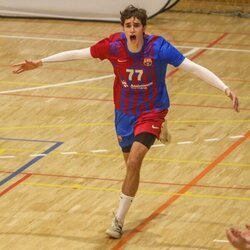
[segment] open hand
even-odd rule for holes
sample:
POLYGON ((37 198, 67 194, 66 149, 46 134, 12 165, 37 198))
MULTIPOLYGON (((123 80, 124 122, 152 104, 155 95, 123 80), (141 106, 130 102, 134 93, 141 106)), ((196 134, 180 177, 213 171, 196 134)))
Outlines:
POLYGON ((21 73, 25 71, 32 70, 38 68, 40 66, 42 66, 42 62, 40 60, 36 61, 29 60, 25 60, 25 61, 13 65, 14 68, 13 73, 17 74, 21 73))
POLYGON ((236 112, 239 112, 239 102, 238 98, 235 93, 228 88, 225 90, 226 95, 231 99, 233 103, 233 107, 236 112))

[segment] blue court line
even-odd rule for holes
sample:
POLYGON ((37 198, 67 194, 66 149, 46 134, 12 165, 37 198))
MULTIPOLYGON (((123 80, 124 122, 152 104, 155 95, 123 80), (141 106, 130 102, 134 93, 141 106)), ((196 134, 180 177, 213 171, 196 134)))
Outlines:
POLYGON ((48 142, 53 143, 55 144, 48 149, 41 153, 46 155, 41 155, 34 158, 30 161, 11 174, 5 178, 1 181, 0 182, 0 186, 1 186, 19 174, 28 168, 41 159, 51 152, 57 148, 64 143, 62 142, 46 141, 38 140, 20 139, 4 138, 0 138, 2 140, 10 140, 23 141, 40 142, 48 142))

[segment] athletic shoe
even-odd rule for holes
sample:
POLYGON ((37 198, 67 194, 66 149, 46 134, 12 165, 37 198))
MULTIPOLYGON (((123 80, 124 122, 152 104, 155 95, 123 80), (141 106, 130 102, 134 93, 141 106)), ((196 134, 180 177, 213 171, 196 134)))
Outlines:
POLYGON ((106 231, 106 233, 109 237, 117 239, 121 238, 122 234, 122 230, 123 224, 115 215, 114 218, 113 218, 111 226, 106 231))

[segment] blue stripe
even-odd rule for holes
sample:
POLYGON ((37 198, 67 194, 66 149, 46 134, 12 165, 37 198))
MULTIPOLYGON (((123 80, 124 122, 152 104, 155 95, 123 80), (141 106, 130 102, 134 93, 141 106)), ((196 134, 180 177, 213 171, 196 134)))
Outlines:
MULTIPOLYGON (((0 186, 1 186, 18 175, 38 161, 44 157, 46 156, 38 156, 36 157, 14 172, 5 178, 0 182, 0 186)), ((56 143, 48 149, 43 152, 42 154, 48 154, 57 148, 64 143, 62 142, 54 142, 52 143, 56 143)), ((0 138, 1 139, 11 140, 26 141, 30 141, 47 142, 52 142, 50 141, 46 141, 34 140, 18 139, 4 138, 0 138)))

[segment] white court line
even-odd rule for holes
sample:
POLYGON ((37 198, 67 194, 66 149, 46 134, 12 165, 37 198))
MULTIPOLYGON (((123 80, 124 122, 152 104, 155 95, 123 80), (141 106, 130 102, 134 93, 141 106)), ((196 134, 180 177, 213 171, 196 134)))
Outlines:
POLYGON ((15 158, 15 156, 0 156, 0 159, 6 159, 15 158))
POLYGON ((188 52, 183 55, 186 56, 186 57, 192 54, 193 54, 199 50, 201 49, 199 48, 194 48, 192 49, 188 52))
POLYGON ((99 150, 91 150, 92 153, 97 153, 108 152, 108 150, 106 149, 101 149, 99 150))
POLYGON ((221 139, 219 138, 212 138, 208 139, 204 139, 204 141, 208 142, 213 141, 219 141, 221 139))
MULTIPOLYGON (((110 74, 112 75, 108 75, 97 77, 86 79, 74 81, 60 83, 54 84, 46 85, 35 87, 26 88, 10 90, 5 91, 1 91, 0 94, 16 93, 19 92, 29 91, 41 89, 45 89, 54 87, 58 87, 67 85, 71 85, 75 84, 84 83, 86 82, 100 80, 109 78, 114 77, 114 74, 110 74)), ((189 53, 190 56, 191 52, 193 53, 198 50, 191 50, 183 55, 185 56, 189 53)))
POLYGON ((194 142, 192 141, 185 141, 181 142, 178 142, 176 143, 180 145, 185 144, 192 144, 194 142))
POLYGON ((152 147, 162 147, 166 145, 163 144, 156 144, 154 145, 150 146, 152 147))
POLYGON ((70 39, 53 38, 37 37, 21 36, 0 35, 0 38, 18 39, 24 39, 33 40, 37 40, 54 41, 67 42, 71 42, 88 43, 96 43, 96 41, 86 40, 70 39))
POLYGON ((72 152, 61 152, 62 155, 73 155, 78 154, 78 153, 74 151, 72 152))
POLYGON ((19 92, 34 90, 41 89, 45 89, 54 87, 58 87, 68 85, 70 85, 82 83, 93 81, 100 80, 108 78, 114 77, 113 73, 112 75, 108 75, 104 76, 91 78, 82 80, 73 81, 60 83, 48 85, 35 87, 27 88, 18 89, 3 91, 0 92, 0 94, 14 93, 19 92))
POLYGON ((43 156, 47 156, 47 154, 31 154, 30 157, 36 157, 43 156))
POLYGON ((230 136, 229 138, 233 139, 242 138, 245 136, 243 135, 237 135, 235 136, 230 136))
MULTIPOLYGON (((88 43, 93 44, 97 42, 98 41, 87 40, 73 39, 69 39, 51 38, 38 37, 20 36, 2 35, 0 35, 0 38, 18 39, 22 39, 41 40, 54 41, 67 42, 71 42, 84 43, 88 43)), ((186 48, 195 49, 200 50, 198 49, 213 50, 225 51, 238 52, 243 52, 250 53, 250 50, 244 49, 225 48, 221 48, 211 47, 210 48, 206 47, 186 46, 183 46, 179 45, 181 46, 176 46, 174 47, 181 48, 186 48)))
POLYGON ((230 241, 226 240, 222 240, 214 239, 213 242, 222 243, 228 243, 230 241))

